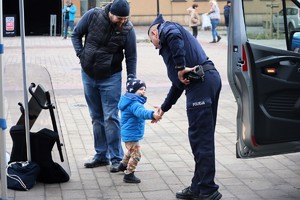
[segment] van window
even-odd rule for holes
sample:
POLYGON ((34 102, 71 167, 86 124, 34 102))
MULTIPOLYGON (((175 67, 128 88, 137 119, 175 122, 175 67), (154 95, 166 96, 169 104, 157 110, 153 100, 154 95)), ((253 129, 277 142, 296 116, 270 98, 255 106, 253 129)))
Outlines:
POLYGON ((287 21, 285 24, 284 17, 284 12, 283 7, 280 1, 267 2, 261 5, 265 7, 263 12, 257 14, 253 8, 250 2, 244 2, 244 9, 246 28, 247 36, 250 42, 277 48, 287 50, 289 49, 286 40, 289 36, 291 32, 297 29, 300 29, 300 21, 299 14, 300 14, 298 6, 290 0, 286 0, 286 9, 287 21), (274 47, 274 43, 270 43, 270 40, 277 40, 274 47))

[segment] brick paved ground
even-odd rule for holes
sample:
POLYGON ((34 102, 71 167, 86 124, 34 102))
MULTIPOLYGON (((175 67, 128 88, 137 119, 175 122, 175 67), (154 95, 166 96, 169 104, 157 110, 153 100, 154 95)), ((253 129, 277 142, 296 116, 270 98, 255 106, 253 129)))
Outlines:
MULTIPOLYGON (((80 73, 80 66, 73 50, 70 39, 64 40, 60 37, 36 37, 28 36, 25 41, 26 49, 26 59, 28 75, 28 84, 33 81, 37 83, 43 83, 46 89, 50 89, 49 81, 45 77, 46 72, 41 66, 48 70, 53 84, 61 128, 71 173, 71 178, 69 182, 60 184, 45 184, 39 183, 29 191, 23 192, 8 190, 9 199, 20 200, 68 200, 72 199, 101 200, 124 200, 129 199, 144 200, 174 200, 176 191, 180 190, 189 185, 193 173, 194 163, 187 136, 187 121, 185 111, 185 99, 183 95, 171 111, 165 114, 163 120, 157 124, 151 124, 147 120, 145 138, 141 143, 142 151, 142 159, 135 174, 143 181, 139 184, 127 184, 122 181, 123 173, 111 174, 108 167, 102 167, 91 169, 84 168, 83 163, 93 155, 93 140, 90 119, 83 95, 80 73)), ((235 154, 236 126, 236 103, 228 83, 226 70, 227 60, 227 47, 225 36, 218 44, 210 44, 211 36, 210 32, 199 31, 198 39, 209 56, 215 63, 222 77, 223 88, 221 93, 216 131, 216 165, 217 169, 216 180, 224 199, 242 199, 246 200, 271 199, 300 199, 300 153, 245 160, 236 159, 235 154)), ((138 77, 146 81, 148 99, 146 107, 151 108, 155 105, 159 105, 164 99, 170 85, 162 59, 150 43, 138 42, 138 77)), ((4 39, 5 52, 4 54, 6 99, 5 103, 8 107, 7 116, 9 126, 13 125, 19 117, 17 102, 22 100, 21 41, 19 37, 4 39)), ((145 27, 136 27, 138 41, 143 41, 147 39, 145 27)), ((10 136, 7 130, 7 150, 11 150, 10 136)), ((42 124, 49 124, 49 120, 43 120, 42 124)), ((55 150, 52 155, 58 156, 55 150)))

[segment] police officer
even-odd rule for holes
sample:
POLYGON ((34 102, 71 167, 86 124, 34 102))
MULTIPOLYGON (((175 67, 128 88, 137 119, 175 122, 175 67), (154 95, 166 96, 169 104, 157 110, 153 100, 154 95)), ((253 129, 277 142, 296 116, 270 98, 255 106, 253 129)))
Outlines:
POLYGON ((221 88, 221 81, 220 76, 213 63, 207 56, 200 44, 192 35, 189 31, 177 23, 164 21, 162 15, 158 15, 149 28, 148 35, 155 48, 159 50, 159 54, 163 57, 167 70, 168 76, 172 84, 167 96, 158 110, 161 116, 170 109, 176 102, 185 89, 186 97, 186 107, 189 126, 188 135, 192 152, 194 156, 195 164, 194 177, 192 178, 190 186, 176 193, 176 197, 180 199, 211 199, 218 200, 223 196, 218 191, 219 186, 214 182, 215 174, 215 154, 214 137, 217 113, 218 101, 221 88))

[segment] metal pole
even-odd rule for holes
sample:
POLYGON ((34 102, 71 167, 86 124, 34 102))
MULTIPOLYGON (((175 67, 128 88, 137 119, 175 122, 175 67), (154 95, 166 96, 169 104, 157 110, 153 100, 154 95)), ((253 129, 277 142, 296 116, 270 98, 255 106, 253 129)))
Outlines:
POLYGON ((4 76, 4 71, 3 58, 4 54, 3 35, 3 5, 2 0, 0 0, 0 149, 1 177, 1 199, 5 200, 8 199, 7 194, 7 189, 6 168, 6 130, 5 132, 6 126, 5 112, 4 105, 4 90, 3 92, 4 84, 3 85, 4 81, 3 82, 4 76))
POLYGON ((160 14, 159 1, 160 0, 157 0, 157 16, 160 14))
POLYGON ((63 15, 62 10, 64 7, 64 0, 61 0, 61 12, 60 10, 61 14, 61 35, 63 38, 64 34, 63 35, 64 28, 64 16, 63 18, 64 14, 63 15))
POLYGON ((19 0, 19 4, 20 20, 20 27, 21 37, 22 57, 22 63, 23 77, 23 81, 24 101, 24 108, 25 124, 26 140, 27 156, 27 160, 30 161, 31 161, 30 141, 30 135, 29 130, 30 132, 29 123, 28 99, 27 86, 27 69, 25 55, 25 32, 24 13, 24 4, 23 0, 19 0))

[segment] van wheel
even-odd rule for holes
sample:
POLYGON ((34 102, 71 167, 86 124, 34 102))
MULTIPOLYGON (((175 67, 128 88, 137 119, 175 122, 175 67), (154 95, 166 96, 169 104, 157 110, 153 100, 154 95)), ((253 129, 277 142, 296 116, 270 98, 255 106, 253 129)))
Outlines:
POLYGON ((288 31, 289 33, 293 31, 295 29, 292 23, 291 22, 288 26, 288 31))
POLYGON ((236 142, 236 158, 241 158, 241 157, 238 152, 238 144, 236 142))

